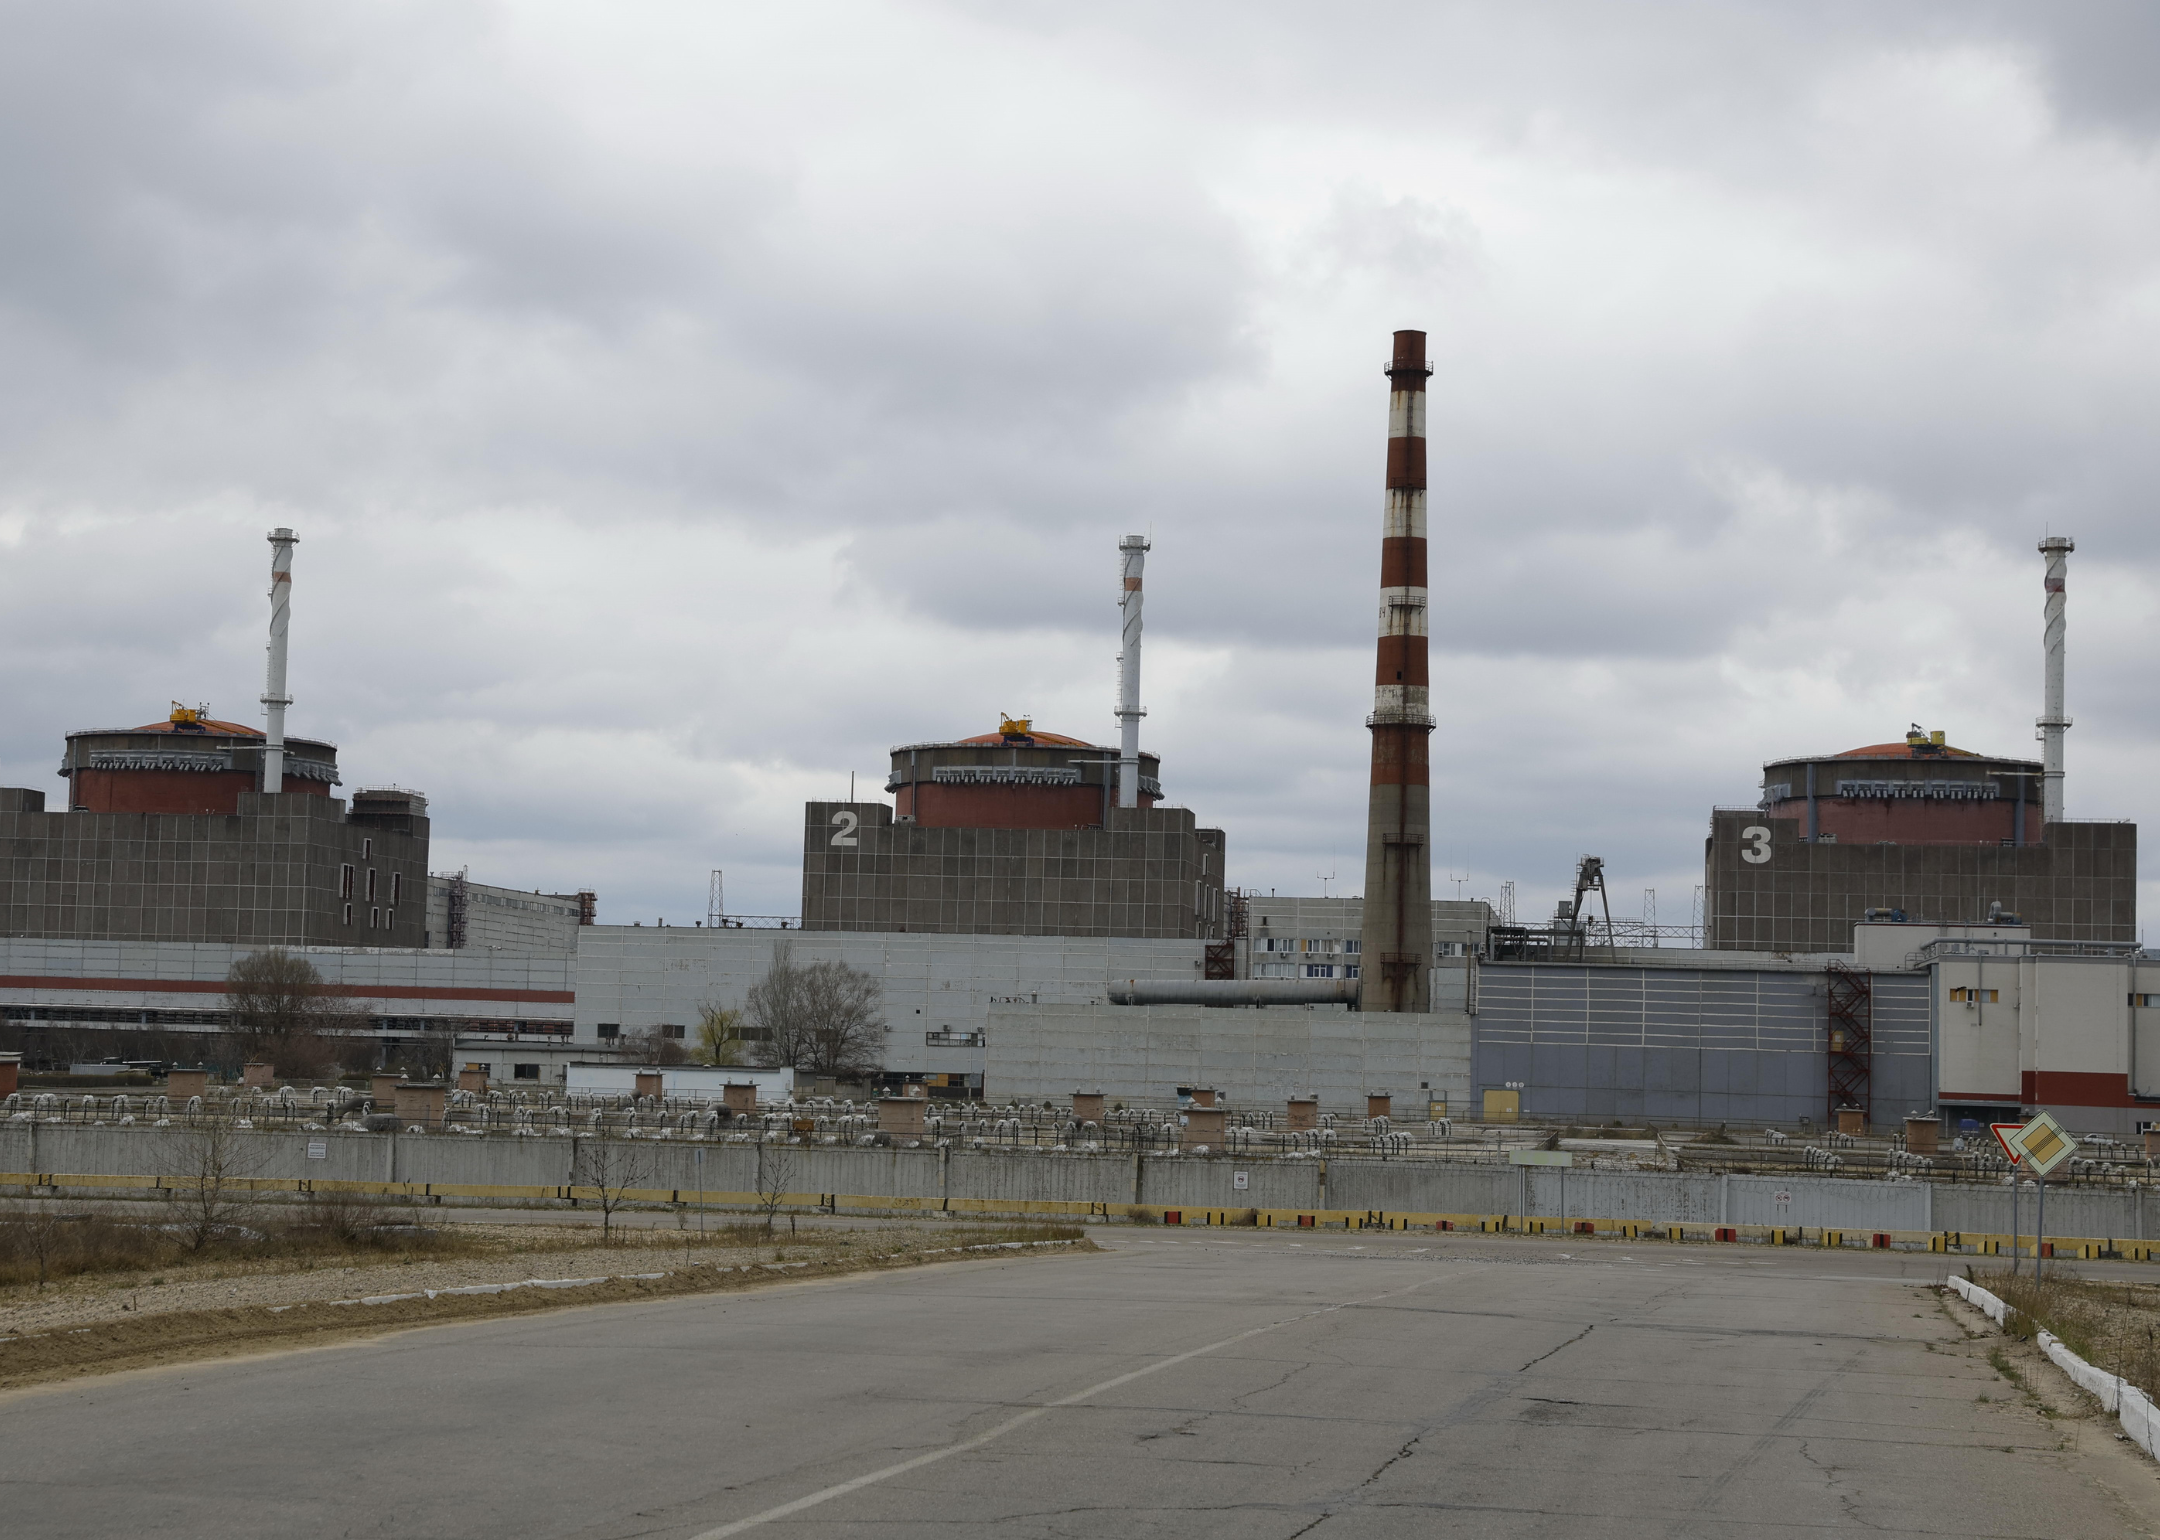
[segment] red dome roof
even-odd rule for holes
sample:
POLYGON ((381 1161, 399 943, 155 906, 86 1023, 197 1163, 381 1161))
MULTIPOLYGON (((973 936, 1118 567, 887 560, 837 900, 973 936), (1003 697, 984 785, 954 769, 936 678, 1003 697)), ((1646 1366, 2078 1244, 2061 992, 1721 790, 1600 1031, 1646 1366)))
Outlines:
POLYGON ((264 730, 203 717, 185 727, 170 720, 163 720, 123 731, 170 733, 186 736, 237 737, 260 739, 265 737, 264 730))
POLYGON ((1891 758, 1900 759, 1954 757, 1984 758, 1974 752, 1950 746, 1915 745, 1905 741, 1894 742, 1861 747, 1831 756, 1837 758, 1891 758))
POLYGON ((1053 746, 1099 748, 1103 747, 1072 737, 1048 732, 1034 731, 1022 737, 1008 738, 1000 733, 991 733, 955 740, 956 744, 994 746, 1008 743, 1053 746))

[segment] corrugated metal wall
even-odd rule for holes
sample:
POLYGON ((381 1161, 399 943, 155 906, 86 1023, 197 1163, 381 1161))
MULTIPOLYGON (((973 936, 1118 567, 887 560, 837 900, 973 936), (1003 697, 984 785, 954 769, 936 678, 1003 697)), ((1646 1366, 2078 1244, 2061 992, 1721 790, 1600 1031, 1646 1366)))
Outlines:
MULTIPOLYGON (((1813 970, 1495 962, 1480 967, 1473 1092, 1522 1081, 1524 1114, 1538 1117, 1784 1123, 1827 1116, 1825 975, 1813 970)), ((1875 1116, 1886 1120, 1934 1103, 1926 974, 1874 974, 1875 1116)))

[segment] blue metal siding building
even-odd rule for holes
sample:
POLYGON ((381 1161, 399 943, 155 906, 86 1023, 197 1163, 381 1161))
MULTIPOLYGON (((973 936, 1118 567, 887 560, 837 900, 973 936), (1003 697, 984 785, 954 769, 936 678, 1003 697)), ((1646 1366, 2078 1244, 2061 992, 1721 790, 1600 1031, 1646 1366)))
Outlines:
MULTIPOLYGON (((1478 967, 1472 1074, 1474 1107, 1481 1092, 1519 1082, 1524 1117, 1603 1120, 1786 1124, 1828 1119, 1825 972, 1800 965, 1744 966, 1530 962, 1487 962, 1478 967)), ((1873 973, 1873 1120, 1883 1123, 1934 1105, 1929 976, 1923 972, 1873 973)))

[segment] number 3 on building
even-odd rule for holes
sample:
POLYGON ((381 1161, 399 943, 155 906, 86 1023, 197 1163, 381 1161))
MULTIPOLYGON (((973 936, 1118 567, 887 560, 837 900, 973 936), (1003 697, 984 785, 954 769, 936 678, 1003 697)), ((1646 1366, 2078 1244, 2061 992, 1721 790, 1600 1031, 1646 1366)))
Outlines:
POLYGON ((1771 830, 1765 826, 1757 825, 1744 828, 1741 832, 1743 847, 1740 853, 1743 860, 1752 864, 1761 864, 1771 860, 1771 830))
POLYGON ((842 810, 835 813, 830 821, 837 831, 828 842, 832 846, 858 846, 857 832, 859 825, 859 815, 854 811, 842 810))

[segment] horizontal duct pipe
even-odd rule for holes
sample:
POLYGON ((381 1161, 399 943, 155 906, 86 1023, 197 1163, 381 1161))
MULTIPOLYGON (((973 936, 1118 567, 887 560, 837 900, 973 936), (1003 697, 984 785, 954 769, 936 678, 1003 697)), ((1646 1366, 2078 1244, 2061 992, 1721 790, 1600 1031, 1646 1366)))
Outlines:
POLYGON ((1199 980, 1175 982, 1124 980, 1110 986, 1110 1002, 1122 1005, 1186 1005, 1231 1006, 1356 1004, 1359 997, 1360 979, 1257 979, 1253 980, 1199 980))

